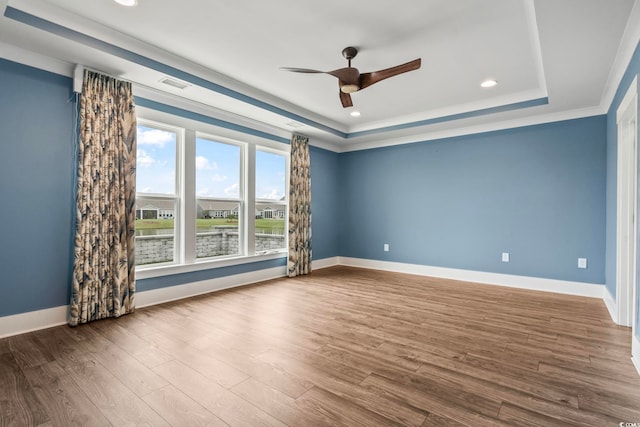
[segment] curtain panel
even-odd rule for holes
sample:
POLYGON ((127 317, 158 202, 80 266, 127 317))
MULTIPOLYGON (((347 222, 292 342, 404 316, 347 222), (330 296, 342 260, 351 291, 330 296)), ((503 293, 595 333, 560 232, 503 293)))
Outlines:
POLYGON ((75 245, 69 322, 71 326, 109 317, 117 317, 134 311, 135 277, 134 243, 135 239, 135 199, 137 132, 134 100, 130 81, 126 82, 86 70, 80 102, 80 134, 78 151, 75 245))
POLYGON ((290 179, 289 200, 289 240, 288 273, 289 277, 293 277, 311 273, 312 248, 311 241, 312 235, 311 222, 312 218, 311 211, 311 191, 310 162, 308 138, 300 135, 293 135, 291 142, 290 179))

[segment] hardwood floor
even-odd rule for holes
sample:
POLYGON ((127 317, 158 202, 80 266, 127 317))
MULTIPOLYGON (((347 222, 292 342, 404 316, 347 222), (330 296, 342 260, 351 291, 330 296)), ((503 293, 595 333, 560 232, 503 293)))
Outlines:
POLYGON ((130 315, 71 328, 64 326, 0 340, 0 426, 120 426, 124 425, 225 426, 388 426, 510 425, 525 426, 617 426, 622 422, 640 422, 640 379, 630 360, 630 330, 613 325, 602 300, 335 266, 297 279, 280 279, 135 311, 130 315))

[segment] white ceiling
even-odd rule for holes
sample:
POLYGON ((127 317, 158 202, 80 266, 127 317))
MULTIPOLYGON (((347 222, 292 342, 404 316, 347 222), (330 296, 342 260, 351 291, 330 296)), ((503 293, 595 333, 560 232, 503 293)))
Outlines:
POLYGON ((228 0, 139 0, 135 8, 122 7, 111 0, 0 0, 4 15, 0 19, 0 57, 23 60, 69 75, 76 63, 133 81, 140 95, 156 93, 155 89, 179 95, 182 99, 165 98, 179 106, 195 100, 200 110, 213 106, 220 117, 270 128, 307 134, 317 143, 340 151, 426 139, 473 131, 604 113, 640 35, 640 0, 396 0, 392 2, 369 0, 238 1, 228 0), (280 67, 312 68, 327 71, 347 66, 341 52, 345 46, 355 46, 360 50, 352 65, 367 73, 422 57, 422 68, 378 83, 352 95, 354 107, 345 110, 339 101, 337 79, 326 74, 300 74, 281 71, 280 67), (159 83, 164 76, 188 82, 190 87, 180 91, 159 83), (499 85, 489 90, 478 86, 486 78, 498 79, 499 85), (348 115, 353 109, 362 112, 358 119, 348 115), (303 125, 294 129, 291 121, 303 125))

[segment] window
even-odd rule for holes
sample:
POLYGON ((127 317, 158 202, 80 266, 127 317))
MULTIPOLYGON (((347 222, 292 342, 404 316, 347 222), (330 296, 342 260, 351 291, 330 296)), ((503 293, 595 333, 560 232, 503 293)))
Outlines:
POLYGON ((193 121, 167 120, 170 125, 138 118, 138 133, 136 216, 136 265, 143 270, 167 274, 204 268, 211 262, 240 263, 245 258, 287 252, 288 178, 289 152, 278 148, 283 144, 267 141, 262 145, 253 140, 243 141, 215 135, 216 129, 204 124, 200 128, 193 121))
POLYGON ((281 153, 260 149, 256 151, 256 177, 255 192, 256 204, 255 227, 255 249, 257 253, 287 248, 286 236, 286 225, 288 209, 288 194, 286 190, 287 181, 288 160, 286 156, 281 153))
POLYGON ((196 258, 203 258, 242 254, 241 235, 239 225, 243 219, 241 190, 242 186, 241 165, 241 146, 219 142, 207 137, 196 138, 196 156, 195 160, 196 176, 196 258))
POLYGON ((176 235, 177 203, 180 197, 177 182, 176 167, 177 151, 181 141, 181 134, 178 130, 166 126, 152 125, 138 125, 137 134, 136 199, 136 265, 140 265, 173 262, 176 258, 176 235))

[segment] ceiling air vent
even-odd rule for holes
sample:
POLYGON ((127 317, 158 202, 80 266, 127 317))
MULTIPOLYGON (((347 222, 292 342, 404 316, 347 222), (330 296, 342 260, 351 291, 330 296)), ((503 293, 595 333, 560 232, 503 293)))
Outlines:
POLYGON ((190 85, 180 81, 169 78, 164 78, 159 81, 162 83, 168 85, 181 90, 186 88, 190 86, 190 85))

